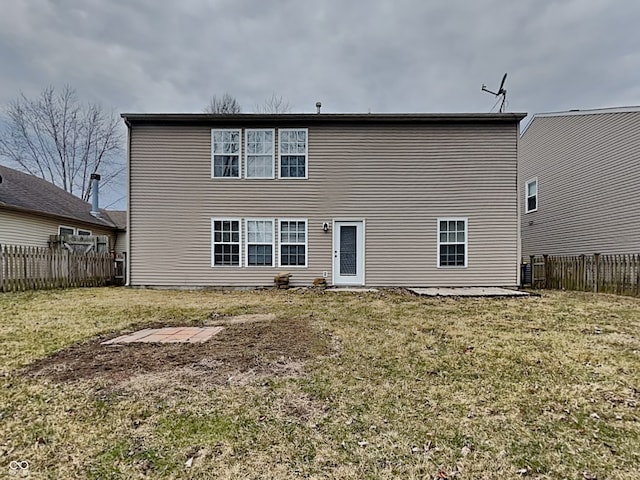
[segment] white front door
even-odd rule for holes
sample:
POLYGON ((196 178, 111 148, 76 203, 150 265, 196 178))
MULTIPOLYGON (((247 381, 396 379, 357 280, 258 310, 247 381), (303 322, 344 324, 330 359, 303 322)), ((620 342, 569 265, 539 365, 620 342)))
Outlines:
POLYGON ((333 285, 364 285, 364 225, 363 221, 335 221, 333 230, 334 234, 333 243, 334 249, 333 272, 333 285))

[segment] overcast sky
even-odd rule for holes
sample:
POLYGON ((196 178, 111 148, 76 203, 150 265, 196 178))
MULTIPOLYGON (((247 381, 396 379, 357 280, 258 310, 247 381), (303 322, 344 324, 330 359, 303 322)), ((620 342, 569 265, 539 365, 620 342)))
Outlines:
POLYGON ((80 98, 96 101, 116 112, 201 112, 212 94, 232 93, 248 113, 273 93, 288 100, 294 112, 314 112, 316 101, 322 101, 324 112, 490 112, 496 98, 481 91, 482 83, 495 90, 506 71, 507 110, 530 113, 640 104, 640 2, 631 0, 142 0, 0 0, 0 104, 4 105, 21 91, 35 97, 47 85, 75 87, 80 98))

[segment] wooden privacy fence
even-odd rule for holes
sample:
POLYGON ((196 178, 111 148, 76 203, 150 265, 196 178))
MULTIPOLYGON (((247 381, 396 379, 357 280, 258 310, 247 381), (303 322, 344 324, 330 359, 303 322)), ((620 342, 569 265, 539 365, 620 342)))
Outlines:
POLYGON ((530 285, 536 288, 562 289, 599 292, 635 296, 640 296, 640 255, 634 254, 606 255, 596 254, 592 255, 568 256, 554 256, 546 255, 529 257, 530 285))
POLYGON ((113 256, 108 253, 73 253, 66 250, 55 250, 46 248, 0 245, 0 292, 55 288, 103 286, 112 283, 114 278, 114 263, 113 256))

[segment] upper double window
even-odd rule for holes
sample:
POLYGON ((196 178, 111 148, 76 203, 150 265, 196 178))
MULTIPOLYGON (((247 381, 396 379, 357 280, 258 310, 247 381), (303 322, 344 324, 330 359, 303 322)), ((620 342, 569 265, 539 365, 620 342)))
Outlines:
POLYGON ((307 139, 308 133, 307 129, 279 129, 279 144, 280 178, 307 178, 307 150, 308 144, 307 139))
POLYGON ((274 178, 274 129, 247 129, 245 133, 246 137, 246 170, 245 174, 246 178, 257 178, 270 179, 274 178))
POLYGON ((241 131, 239 130, 224 129, 226 130, 212 130, 212 178, 240 178, 241 166, 240 168, 241 146, 241 131))
MULTIPOLYGON (((213 129, 211 134, 212 144, 212 178, 239 178, 243 177, 249 179, 272 179, 276 177, 275 155, 276 149, 276 129, 244 129, 244 169, 242 160, 242 129, 213 129)), ((308 129, 278 129, 278 177, 284 179, 308 179, 308 129)))

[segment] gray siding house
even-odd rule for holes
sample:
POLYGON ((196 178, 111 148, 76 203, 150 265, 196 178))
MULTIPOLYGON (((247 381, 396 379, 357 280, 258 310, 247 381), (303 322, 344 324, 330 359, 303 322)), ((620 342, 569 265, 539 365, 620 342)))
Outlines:
POLYGON ((40 178, 0 165, 0 245, 17 245, 35 247, 48 247, 49 235, 107 235, 110 239, 110 247, 120 253, 125 246, 126 228, 126 213, 121 211, 111 211, 101 210, 99 215, 91 215, 91 204, 40 178))
POLYGON ((637 211, 640 188, 640 107, 616 108, 536 114, 523 132, 520 142, 520 156, 518 182, 522 202, 521 231, 523 255, 560 255, 640 253, 640 216, 637 211))
POLYGON ((218 115, 202 114, 122 114, 128 127, 129 203, 129 284, 133 286, 240 287, 273 285, 274 273, 291 272, 291 285, 311 285, 316 277, 324 277, 330 285, 400 286, 517 286, 519 282, 519 212, 516 180, 520 114, 258 114, 218 115))

